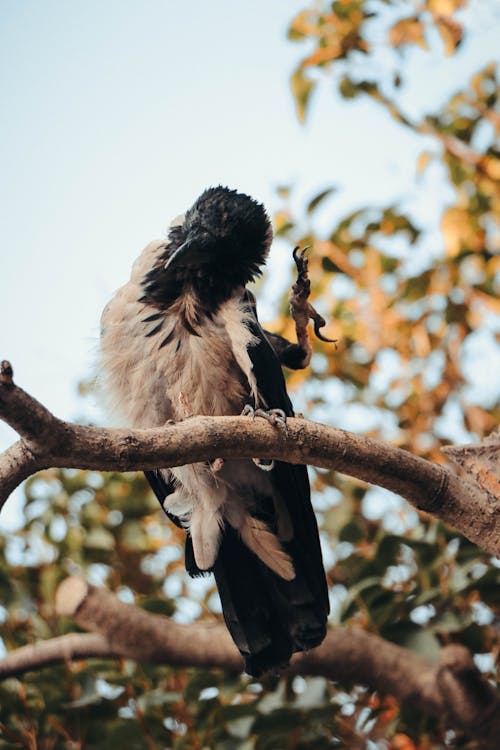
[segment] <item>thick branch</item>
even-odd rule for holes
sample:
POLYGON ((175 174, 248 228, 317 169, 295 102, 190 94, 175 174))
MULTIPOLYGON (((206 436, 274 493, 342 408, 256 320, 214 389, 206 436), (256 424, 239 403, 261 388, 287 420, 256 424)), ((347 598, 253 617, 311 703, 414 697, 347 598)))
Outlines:
POLYGON ((16 676, 59 663, 95 657, 104 658, 111 658, 122 655, 119 650, 113 647, 106 637, 97 633, 71 633, 43 641, 41 641, 15 649, 0 661, 0 679, 16 676))
POLYGON ((19 484, 42 467, 41 465, 23 440, 19 440, 0 455, 0 509, 13 491, 19 484))
POLYGON ((149 430, 106 429, 77 425, 59 420, 28 394, 13 384, 6 386, 0 382, 0 416, 23 435, 24 458, 17 449, 19 461, 15 472, 8 470, 5 453, 0 459, 9 490, 32 471, 53 466, 86 469, 123 471, 175 466, 212 459, 215 455, 230 458, 263 457, 333 469, 390 490, 404 497, 417 507, 442 519, 495 556, 500 555, 500 515, 495 504, 472 482, 455 476, 450 470, 385 443, 301 419, 289 418, 287 431, 271 426, 265 420, 242 417, 196 417, 177 424, 149 430))
POLYGON ((456 726, 462 727, 464 731, 482 742, 481 746, 487 748, 497 748, 500 734, 500 701, 492 687, 481 675, 475 666, 471 655, 465 647, 458 645, 451 645, 443 650, 437 674, 437 687, 441 692, 450 717, 456 726))
POLYGON ((0 372, 0 417, 25 439, 27 443, 33 442, 34 446, 49 448, 52 444, 55 435, 59 434, 63 428, 64 423, 53 415, 50 411, 11 380, 5 380, 5 370, 11 367, 5 360, 1 363, 0 372))
MULTIPOLYGON (((333 680, 365 685, 383 694, 390 694, 402 701, 410 701, 427 713, 446 720, 447 724, 483 741, 483 747, 494 749, 500 729, 500 701, 475 667, 467 650, 460 646, 449 646, 443 650, 439 664, 434 664, 402 648, 363 631, 337 628, 331 630, 321 646, 309 652, 295 655, 291 661, 290 674, 321 675, 333 680)), ((240 671, 243 667, 243 662, 225 627, 218 624, 179 624, 166 617, 153 615, 121 601, 106 589, 94 587, 77 578, 69 578, 62 583, 57 593, 56 606, 59 614, 73 617, 77 624, 93 634, 73 634, 19 649, 8 655, 0 664, 0 676, 5 677, 42 667, 55 662, 94 656, 104 657, 123 656, 139 661, 170 665, 212 668, 216 667, 240 671)))

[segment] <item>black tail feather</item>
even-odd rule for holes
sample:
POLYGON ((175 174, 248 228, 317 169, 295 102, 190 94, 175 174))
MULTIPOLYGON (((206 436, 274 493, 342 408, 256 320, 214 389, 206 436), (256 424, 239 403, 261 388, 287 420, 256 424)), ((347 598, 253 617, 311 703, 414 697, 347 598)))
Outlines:
POLYGON ((286 668, 292 654, 297 651, 307 650, 320 644, 326 633, 327 601, 318 601, 308 584, 306 572, 307 564, 297 549, 290 549, 291 545, 284 545, 292 556, 297 576, 293 581, 285 581, 264 565, 241 541, 237 532, 230 527, 226 526, 214 571, 226 624, 237 646, 245 659, 245 671, 255 676, 271 669, 286 668))
MULTIPOLYGON (((276 489, 286 501, 293 527, 293 539, 282 545, 293 561, 296 577, 290 581, 284 580, 267 567, 256 555, 243 544, 237 531, 226 522, 217 559, 213 568, 226 624, 235 643, 245 660, 245 672, 257 676, 267 671, 286 667, 293 652, 311 649, 320 644, 325 636, 329 606, 328 591, 323 566, 316 521, 309 497, 309 486, 306 467, 276 462, 273 474, 276 489)), ((164 472, 146 472, 146 476, 168 517, 178 526, 182 526, 179 520, 164 508, 164 498, 174 491, 174 486, 166 480, 164 472)), ((188 533, 186 541, 186 568, 191 577, 207 573, 197 567, 194 557, 191 538, 188 533)), ((262 506, 269 508, 269 498, 263 498, 262 506)))
POLYGON ((214 572, 226 624, 234 641, 245 660, 245 671, 256 676, 270 669, 275 669, 287 664, 293 649, 293 642, 287 626, 291 614, 288 603, 276 584, 278 580, 241 541, 236 531, 227 525, 225 529, 218 557, 214 568, 214 572))

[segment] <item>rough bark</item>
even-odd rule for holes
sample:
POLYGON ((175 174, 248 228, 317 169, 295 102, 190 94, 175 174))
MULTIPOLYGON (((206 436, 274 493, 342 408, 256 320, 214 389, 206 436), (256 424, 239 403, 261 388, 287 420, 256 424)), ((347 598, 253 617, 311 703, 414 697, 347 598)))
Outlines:
POLYGON ((451 469, 422 459, 382 441, 370 439, 303 419, 288 418, 286 431, 273 426, 264 420, 245 417, 196 417, 158 429, 142 430, 107 429, 72 424, 58 419, 32 397, 9 380, 3 383, 0 377, 0 417, 19 432, 21 440, 0 456, 0 508, 15 487, 34 471, 51 467, 126 471, 175 466, 210 459, 215 456, 248 458, 262 457, 314 465, 321 468, 333 469, 392 491, 405 498, 416 507, 442 519, 493 555, 500 556, 500 515, 497 504, 472 478, 457 477, 451 469))

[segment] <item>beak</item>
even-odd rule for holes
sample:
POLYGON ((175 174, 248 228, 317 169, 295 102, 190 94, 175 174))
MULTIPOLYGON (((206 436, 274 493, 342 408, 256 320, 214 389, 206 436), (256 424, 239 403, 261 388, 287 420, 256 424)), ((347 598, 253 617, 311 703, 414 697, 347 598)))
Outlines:
POLYGON ((179 246, 165 263, 164 270, 170 270, 182 267, 199 266, 207 262, 207 253, 204 251, 203 242, 195 238, 187 239, 183 244, 179 246))

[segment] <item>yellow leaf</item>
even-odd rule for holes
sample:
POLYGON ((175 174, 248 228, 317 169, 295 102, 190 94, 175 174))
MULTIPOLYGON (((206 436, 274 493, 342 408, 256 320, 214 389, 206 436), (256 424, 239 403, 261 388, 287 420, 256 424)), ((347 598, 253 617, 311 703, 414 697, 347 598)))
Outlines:
POLYGON ((417 162, 417 174, 422 174, 427 167, 430 161, 432 155, 431 152, 425 151, 418 156, 417 162))
POLYGON ((491 296, 480 291, 476 289, 475 294, 475 298, 481 301, 482 304, 491 311, 494 315, 500 315, 500 300, 495 297, 491 296))
POLYGON ((283 210, 275 213, 274 218, 273 216, 275 232, 277 235, 281 234, 293 226, 290 213, 287 211, 283 210))
POLYGON ((477 97, 483 96, 486 92, 488 87, 488 83, 491 82, 491 79, 495 79, 496 71, 496 63, 491 63, 471 78, 471 85, 477 97))
POLYGON ((428 357, 431 352, 431 345, 429 335, 424 325, 420 324, 414 327, 412 333, 412 340, 416 356, 419 357, 424 358, 428 357))
POLYGON ((331 43, 326 47, 319 48, 309 56, 303 60, 303 66, 312 65, 320 65, 330 61, 338 57, 342 51, 341 45, 336 40, 335 44, 331 43))
POLYGON ((302 124, 305 120, 308 105, 311 94, 315 86, 315 82, 305 76, 302 68, 298 67, 291 77, 291 87, 296 103, 297 117, 302 124))
POLYGON ((481 161, 481 165, 489 177, 494 180, 500 180, 500 159, 489 156, 487 156, 481 161))
POLYGON ((395 24, 389 31, 389 41, 392 46, 397 47, 412 44, 416 44, 424 49, 429 49, 424 34, 425 30, 424 26, 416 17, 402 19, 395 24))
POLYGON ((306 9, 298 14, 293 20, 289 29, 289 36, 292 40, 310 36, 318 36, 320 32, 318 24, 318 17, 316 12, 306 9))
POLYGON ((446 251, 447 257, 453 257, 457 255, 464 249, 478 250, 480 246, 481 239, 478 233, 475 229, 470 215, 465 209, 457 207, 452 207, 445 210, 441 223, 441 228, 444 235, 446 251))
POLYGON ((462 26, 454 20, 448 17, 441 17, 436 22, 436 26, 443 40, 446 55, 450 56, 455 53, 456 50, 462 39, 463 33, 462 26))
POLYGON ((466 3, 465 0, 427 0, 427 4, 429 11, 436 14, 443 15, 450 15, 454 13, 459 7, 464 7, 466 3))

